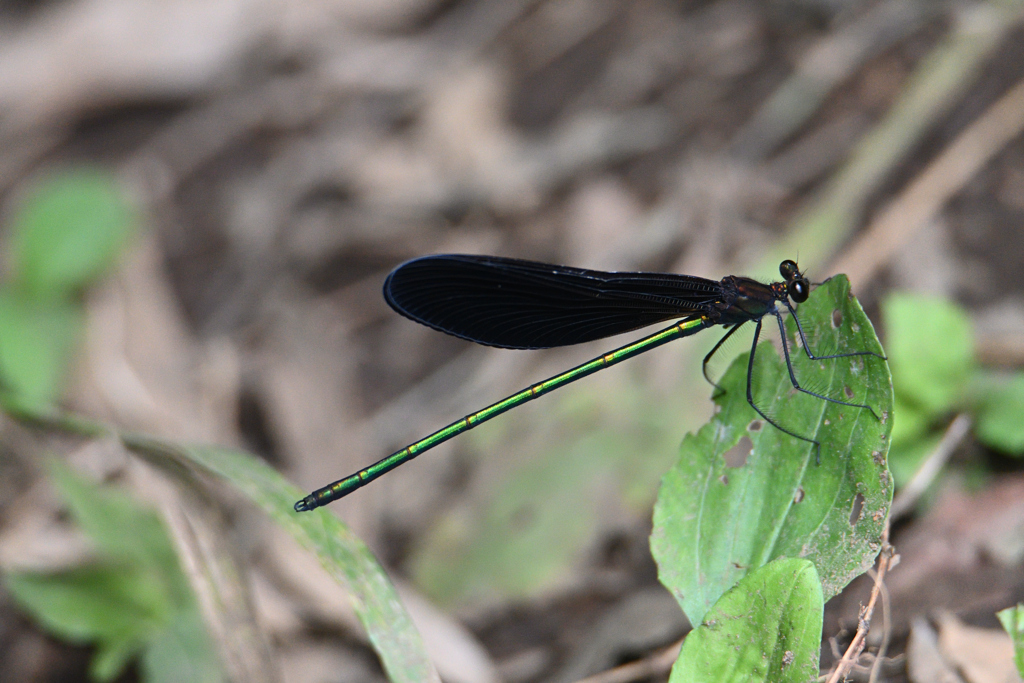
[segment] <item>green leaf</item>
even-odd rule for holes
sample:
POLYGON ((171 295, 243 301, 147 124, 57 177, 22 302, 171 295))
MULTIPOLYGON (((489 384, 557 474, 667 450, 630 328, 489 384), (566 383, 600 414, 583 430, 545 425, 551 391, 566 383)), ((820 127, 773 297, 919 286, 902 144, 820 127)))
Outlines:
MULTIPOLYGON (((662 583, 674 593, 692 623, 698 622, 721 595, 750 571, 780 557, 803 557, 815 562, 826 598, 836 594, 853 578, 867 569, 880 548, 880 538, 892 495, 892 481, 886 465, 893 402, 891 381, 885 361, 870 355, 811 362, 801 349, 791 353, 795 374, 805 386, 825 395, 871 405, 881 420, 865 409, 840 405, 794 391, 784 365, 768 343, 758 347, 753 380, 755 401, 780 424, 800 435, 814 435, 821 443, 821 464, 815 464, 814 446, 762 422, 746 402, 747 355, 739 356, 720 381, 724 391, 716 400, 722 410, 706 425, 684 439, 677 465, 664 477, 655 510, 651 546, 662 583), (746 436, 752 446, 744 466, 729 467, 723 456, 746 436)), ((818 354, 865 350, 883 353, 873 329, 842 275, 815 290, 797 312, 818 354), (841 314, 839 328, 832 326, 841 314)))
POLYGON ((190 601, 192 593, 180 569, 177 553, 162 521, 155 511, 143 507, 135 499, 115 488, 98 486, 77 473, 61 461, 52 460, 49 467, 51 477, 67 504, 74 520, 99 548, 105 557, 153 572, 167 593, 166 602, 184 604, 190 601))
POLYGON ((132 640, 113 642, 101 642, 97 643, 96 651, 90 663, 89 672, 92 679, 99 681, 109 681, 118 677, 128 664, 138 653, 142 645, 132 640))
POLYGON ((12 399, 30 406, 50 404, 58 398, 68 371, 71 355, 82 330, 83 318, 78 306, 59 301, 36 301, 9 289, 0 289, 0 385, 7 389, 12 399))
POLYGON ((1004 628, 1010 636, 1014 647, 1014 660, 1019 676, 1024 677, 1024 603, 1020 603, 1015 606, 1000 611, 996 614, 1004 628))
POLYGON ((96 680, 107 681, 118 677, 129 660, 141 654, 145 662, 157 658, 172 645, 171 653, 182 661, 176 668, 165 662, 159 668, 162 673, 189 672, 181 676, 170 675, 150 680, 221 680, 219 660, 213 652, 195 600, 166 531, 157 515, 117 490, 93 484, 56 460, 50 467, 54 481, 68 501, 71 515, 97 546, 98 557, 92 564, 57 573, 13 572, 6 577, 6 585, 19 604, 56 635, 76 643, 96 643, 97 649, 89 671, 96 680))
POLYGON ((824 602, 820 581, 813 563, 807 560, 786 558, 777 560, 750 573, 720 598, 708 613, 703 623, 688 635, 670 678, 670 683, 683 683, 713 681, 718 683, 763 681, 767 683, 804 683, 817 679, 824 602))
POLYGON ((914 403, 909 403, 902 399, 901 395, 897 392, 895 394, 891 440, 894 448, 899 445, 915 443, 928 434, 931 421, 933 416, 914 403))
MULTIPOLYGON (((938 446, 942 438, 941 432, 921 436, 916 440, 900 443, 894 443, 888 454, 888 463, 896 486, 901 487, 907 484, 918 470, 925 460, 938 446)), ((934 489, 935 485, 942 480, 941 475, 929 488, 934 489)))
POLYGON ((117 185, 113 175, 96 169, 79 168, 52 174, 39 180, 37 185, 22 204, 12 223, 12 266, 18 288, 37 298, 66 297, 102 274, 114 261, 130 232, 134 219, 130 208, 117 185))
POLYGON ((128 643, 135 649, 140 648, 148 636, 171 613, 171 606, 160 599, 160 591, 153 591, 151 578, 130 567, 97 564, 50 574, 33 572, 11 572, 6 578, 6 586, 21 606, 32 613, 50 632, 75 643, 98 641, 109 644, 128 643))
POLYGON ((1008 379, 990 378, 986 377, 983 383, 986 387, 977 410, 975 433, 988 446, 1011 455, 1024 455, 1024 374, 1017 373, 1008 379))
POLYGON ((213 650, 203 621, 194 601, 184 605, 168 602, 152 572, 128 565, 94 565, 52 574, 13 571, 4 582, 21 607, 34 615, 48 631, 68 641, 81 644, 95 643, 98 649, 89 669, 96 680, 107 681, 117 678, 131 659, 141 654, 148 683, 187 681, 221 681, 222 677, 217 656, 213 650))
POLYGON ((971 324, 965 312, 948 300, 909 294, 894 294, 883 302, 883 316, 886 332, 888 355, 896 392, 905 400, 916 404, 935 416, 948 412, 963 400, 966 387, 975 367, 975 360, 971 324))
POLYGON ((437 674, 427 656, 421 638, 383 569, 362 542, 336 517, 325 508, 303 513, 294 513, 293 504, 305 494, 286 481, 275 471, 250 454, 230 449, 200 446, 181 446, 141 437, 123 437, 127 446, 156 464, 166 467, 170 462, 197 465, 224 478, 263 510, 302 545, 316 554, 322 565, 350 594, 354 608, 391 680, 398 682, 439 681, 437 674))

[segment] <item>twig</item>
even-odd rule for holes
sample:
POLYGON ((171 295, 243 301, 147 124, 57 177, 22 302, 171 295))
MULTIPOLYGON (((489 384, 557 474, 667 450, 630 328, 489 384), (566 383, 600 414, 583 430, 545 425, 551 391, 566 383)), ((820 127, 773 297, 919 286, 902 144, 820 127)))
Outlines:
POLYGON ((858 18, 818 41, 805 52, 791 75, 760 108, 737 134, 732 143, 733 153, 740 158, 753 160, 766 157, 804 124, 816 112, 832 91, 867 60, 886 50, 914 31, 939 9, 931 3, 905 0, 889 0, 878 4, 858 18))
POLYGON ((883 617, 883 630, 882 639, 874 660, 869 678, 869 683, 876 683, 891 637, 891 607, 888 590, 884 582, 875 582, 879 586, 882 603, 883 617))
POLYGON ((667 673, 678 658, 682 645, 683 639, 659 652, 644 659, 628 663, 579 680, 577 683, 628 683, 667 673))
POLYGON ((963 187, 986 163, 1024 130, 1024 81, 1020 81, 966 129, 874 220, 861 236, 833 265, 833 271, 846 273, 854 287, 869 280, 877 269, 897 253, 924 227, 936 216, 949 198, 963 187))
POLYGON ((838 683, 854 666, 865 646, 865 640, 870 627, 875 607, 882 592, 882 584, 894 555, 894 549, 889 543, 889 525, 887 521, 882 536, 882 547, 879 557, 877 572, 873 588, 867 605, 862 609, 858 623, 858 627, 853 639, 832 675, 828 678, 828 683, 838 683))
MULTIPOLYGON (((836 171, 815 198, 792 219, 786 238, 760 255, 766 271, 798 251, 804 263, 821 263, 836 254, 858 226, 868 202, 897 166, 932 127, 959 99, 964 91, 975 79, 984 64, 1024 15, 1024 3, 991 0, 970 5, 955 13, 954 27, 942 41, 918 62, 904 89, 883 120, 868 133, 852 150, 848 161, 836 171)), ((841 267, 829 268, 829 272, 847 272, 855 289, 865 281, 859 265, 849 256, 839 259, 841 267), (851 264, 858 277, 846 267, 851 264)), ((890 236, 884 234, 858 253, 868 263, 879 253, 891 254, 890 236)), ((979 148, 972 147, 962 160, 943 154, 946 164, 971 163, 979 148)), ((954 175, 943 172, 937 178, 951 179, 954 175)), ((982 118, 988 121, 991 110, 982 118)))
POLYGON ((901 490, 891 505, 889 517, 890 523, 910 511, 920 497, 926 491, 956 448, 968 433, 972 425, 972 419, 967 413, 961 413, 949 424, 943 437, 931 454, 924 461, 907 484, 901 490))

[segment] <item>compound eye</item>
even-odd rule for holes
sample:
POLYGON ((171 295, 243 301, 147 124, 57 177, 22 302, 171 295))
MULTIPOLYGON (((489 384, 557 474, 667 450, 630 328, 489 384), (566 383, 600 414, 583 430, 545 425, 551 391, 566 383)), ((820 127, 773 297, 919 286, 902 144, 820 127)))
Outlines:
POLYGON ((806 279, 798 279, 790 282, 787 287, 789 296, 797 303, 803 303, 808 299, 810 287, 806 279))
POLYGON ((791 260, 784 260, 780 265, 779 269, 782 276, 787 282, 794 280, 795 278, 799 276, 799 272, 797 264, 791 260))

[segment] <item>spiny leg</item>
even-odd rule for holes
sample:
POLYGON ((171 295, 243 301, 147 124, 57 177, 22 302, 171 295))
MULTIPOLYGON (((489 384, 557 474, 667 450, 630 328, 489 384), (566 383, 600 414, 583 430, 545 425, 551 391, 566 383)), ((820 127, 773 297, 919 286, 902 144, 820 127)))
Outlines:
MULTIPOLYGON (((746 392, 746 397, 749 404, 763 419, 780 431, 788 435, 806 442, 814 444, 816 455, 816 465, 820 465, 820 442, 815 439, 802 436, 781 426, 760 409, 755 403, 753 399, 752 388, 752 376, 754 364, 754 360, 762 324, 762 319, 758 319, 755 329, 751 351, 749 355, 746 392)), ((788 361, 788 351, 787 353, 787 363, 788 361)))
MULTIPOLYGON (((842 405, 867 409, 876 419, 880 419, 871 406, 864 404, 858 404, 829 397, 801 387, 795 376, 789 352, 787 336, 781 314, 777 312, 773 314, 777 319, 782 339, 782 346, 788 371, 793 387, 799 391, 816 397, 820 399, 842 405)), ((848 357, 855 355, 861 355, 872 352, 859 352, 857 353, 845 354, 834 356, 815 357, 811 356, 812 359, 817 360, 832 358, 848 357)))
POLYGON ((708 354, 704 357, 702 365, 702 372, 706 381, 715 387, 718 391, 725 391, 720 385, 709 377, 707 367, 710 360, 713 356, 732 334, 745 323, 741 322, 732 326, 727 332, 715 345, 708 354))
POLYGON ((795 310, 788 300, 784 302, 794 320, 805 352, 811 360, 821 360, 856 356, 867 355, 871 355, 883 360, 887 360, 886 356, 870 351, 860 351, 837 354, 819 356, 815 356, 811 351, 807 339, 795 310))

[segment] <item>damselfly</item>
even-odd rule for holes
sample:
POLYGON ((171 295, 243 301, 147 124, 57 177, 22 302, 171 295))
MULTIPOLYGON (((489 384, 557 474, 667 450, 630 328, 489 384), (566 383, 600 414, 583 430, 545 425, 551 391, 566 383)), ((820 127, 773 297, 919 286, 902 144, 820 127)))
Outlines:
POLYGON ((579 379, 661 345, 720 324, 727 332, 703 360, 706 379, 708 362, 726 340, 747 322, 756 323, 748 363, 746 400, 765 421, 791 437, 813 444, 820 463, 820 442, 780 425, 755 403, 751 384, 756 352, 765 316, 775 316, 780 330, 783 353, 793 387, 819 399, 875 412, 870 406, 837 399, 801 386, 794 372, 782 313, 787 310, 795 321, 803 349, 813 361, 868 355, 885 358, 867 350, 816 356, 812 352, 793 304, 807 301, 812 285, 792 260, 783 261, 779 268, 783 281, 767 284, 741 276, 728 276, 719 281, 678 274, 635 272, 603 272, 492 256, 439 255, 413 259, 397 267, 384 282, 384 298, 395 311, 415 321, 451 335, 485 345, 513 349, 538 349, 565 346, 609 337, 673 318, 679 320, 669 327, 540 382, 450 424, 362 470, 311 493, 295 504, 295 511, 312 510, 347 495, 433 447, 515 407, 579 379))

